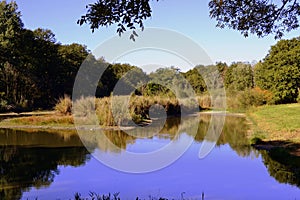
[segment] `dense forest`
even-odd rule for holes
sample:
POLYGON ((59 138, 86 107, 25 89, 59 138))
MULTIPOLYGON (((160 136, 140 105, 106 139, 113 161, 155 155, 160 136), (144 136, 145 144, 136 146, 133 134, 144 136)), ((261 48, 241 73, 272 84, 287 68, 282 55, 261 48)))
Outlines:
MULTIPOLYGON (((82 63, 87 57, 95 64, 105 62, 104 58, 96 59, 84 44, 62 44, 55 39, 55 35, 51 30, 39 28, 35 30, 29 30, 24 27, 21 18, 21 14, 15 2, 1 1, 0 6, 0 111, 17 110, 50 109, 57 103, 59 98, 65 95, 71 95, 75 77, 82 63)), ((140 77, 144 82, 135 91, 135 95, 142 95, 147 96, 156 95, 173 96, 172 92, 168 89, 168 85, 177 84, 182 75, 193 88, 197 95, 208 95, 206 79, 210 71, 217 70, 219 74, 218 79, 225 84, 217 86, 226 88, 229 107, 246 107, 250 105, 275 104, 296 102, 300 100, 299 96, 300 80, 300 37, 288 40, 281 40, 269 50, 269 52, 263 60, 254 65, 243 62, 236 62, 229 65, 225 63, 219 62, 214 65, 208 66, 199 65, 186 72, 180 72, 180 66, 159 69, 154 72, 147 74, 137 67, 126 64, 110 64, 99 81, 96 93, 97 97, 110 96, 117 82, 124 81, 123 75, 132 70, 135 78, 140 77), (154 80, 164 82, 164 86, 156 84, 154 80)), ((180 89, 185 97, 189 96, 186 85, 181 85, 180 89)))

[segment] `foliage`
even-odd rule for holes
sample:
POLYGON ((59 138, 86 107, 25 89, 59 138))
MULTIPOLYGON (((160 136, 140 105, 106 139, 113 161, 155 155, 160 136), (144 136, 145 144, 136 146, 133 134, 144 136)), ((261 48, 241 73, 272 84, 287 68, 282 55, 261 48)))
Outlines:
POLYGON ((74 81, 76 73, 84 59, 89 53, 84 46, 78 44, 62 45, 56 42, 55 35, 51 30, 39 28, 33 31, 23 28, 23 24, 16 3, 13 1, 9 3, 5 1, 1 1, 0 6, 0 71, 0 92, 5 94, 0 96, 10 107, 43 108, 52 108, 57 98, 66 94, 70 95, 72 90, 72 82, 74 81))
POLYGON ((300 85, 300 37, 289 40, 283 40, 279 41, 276 45, 272 46, 268 54, 265 58, 263 62, 258 63, 255 67, 255 81, 257 85, 263 89, 271 91, 274 95, 274 103, 287 103, 296 102, 298 96, 300 85))
MULTIPOLYGON (((271 34, 275 34, 275 38, 281 38, 284 33, 298 28, 299 26, 300 5, 298 0, 280 0, 279 2, 255 0, 251 1, 241 0, 235 0, 231 1, 225 0, 210 0, 208 5, 210 12, 210 17, 216 19, 217 23, 217 27, 223 28, 228 27, 238 31, 246 37, 250 34, 256 34, 259 38, 271 34)), ((137 25, 143 30, 144 28, 143 21, 151 17, 152 11, 150 5, 150 0, 130 0, 126 1, 120 0, 98 0, 97 2, 86 6, 87 12, 77 23, 81 25, 85 23, 89 24, 92 31, 99 28, 117 24, 117 33, 121 34, 128 29, 135 30, 137 25)), ((129 39, 135 39, 133 38, 138 35, 133 31, 133 32, 129 39)))
POLYGON ((283 183, 288 183, 292 185, 294 185, 298 187, 300 186, 300 172, 299 174, 300 164, 299 166, 300 161, 299 157, 291 155, 286 149, 279 147, 275 148, 272 148, 269 152, 265 151, 262 151, 261 153, 263 161, 270 175, 275 178, 278 182, 283 183))
POLYGON ((160 68, 156 70, 156 71, 149 74, 149 78, 150 86, 147 93, 149 95, 160 96, 165 96, 173 98, 175 97, 180 98, 191 96, 191 94, 189 94, 189 86, 187 82, 184 78, 179 72, 178 68, 171 66, 173 67, 165 68, 160 68))
POLYGON ((272 102, 272 95, 269 91, 260 89, 259 87, 255 87, 255 88, 243 90, 244 91, 233 92, 232 91, 230 95, 227 95, 227 105, 229 109, 236 110, 245 111, 251 107, 256 106, 254 107, 261 106, 267 104, 271 104, 272 102))
POLYGON ((226 70, 225 77, 225 85, 226 89, 231 90, 237 91, 241 91, 249 89, 253 87, 254 86, 253 77, 253 73, 252 68, 250 64, 247 64, 239 62, 238 63, 234 63, 226 70))
POLYGON ((199 95, 207 91, 207 87, 203 78, 196 68, 194 68, 184 73, 183 74, 183 75, 192 87, 195 92, 196 90, 196 94, 199 95))
POLYGON ((118 95, 130 95, 131 92, 134 92, 135 88, 137 88, 139 84, 139 81, 142 80, 147 81, 146 73, 141 70, 141 69, 134 66, 132 66, 128 64, 121 64, 117 63, 115 64, 109 64, 108 66, 103 73, 98 84, 98 85, 96 93, 96 97, 101 97, 110 96, 112 92, 115 92, 117 96, 118 95), (114 91, 115 88, 117 83, 119 84, 116 90, 114 91))
POLYGON ((250 1, 242 0, 235 0, 231 1, 223 0, 213 0, 209 2, 210 13, 210 17, 217 19, 217 27, 221 28, 228 27, 238 31, 246 37, 250 34, 255 34, 259 37, 263 37, 270 34, 275 34, 276 39, 283 37, 284 32, 288 32, 299 27, 300 3, 296 0, 280 0, 279 2, 255 0, 250 1))
MULTIPOLYGON (((220 62, 209 66, 198 65, 186 72, 180 72, 178 67, 161 68, 152 73, 148 74, 138 67, 127 64, 109 64, 102 58, 96 59, 84 45, 76 44, 63 45, 56 41, 55 35, 51 30, 39 28, 33 31, 24 28, 15 2, 7 3, 3 0, 0 4, 0 78, 1 110, 7 110, 8 107, 17 112, 17 108, 36 109, 40 108, 47 109, 53 108, 57 100, 64 95, 72 95, 73 86, 76 74, 84 60, 91 67, 101 67, 103 73, 98 83, 95 96, 99 98, 108 97, 113 93, 114 96, 134 95, 138 96, 170 98, 172 102, 175 97, 180 99, 200 95, 199 102, 201 107, 212 107, 209 92, 217 93, 225 87, 227 91, 229 108, 235 108, 239 107, 243 109, 253 106, 274 103, 287 103, 299 101, 300 75, 300 39, 282 40, 273 46, 264 60, 255 65, 254 72, 251 64, 239 62, 229 65, 220 62), (106 63, 108 68, 103 68, 106 63)), ((137 5, 145 6, 149 1, 104 1, 99 1, 103 9, 108 5, 112 6, 120 4, 120 9, 126 9, 123 4, 134 7, 135 11, 141 9, 137 5)), ((131 115, 138 121, 147 116, 147 114, 133 114, 135 109, 131 109, 131 115)), ((68 102, 61 102, 61 112, 70 112, 68 102)), ((132 13, 127 16, 125 12, 123 18, 130 17, 132 13)), ((174 108, 169 110, 178 110, 177 103, 174 108)), ((105 118, 110 119, 108 110, 105 118)), ((111 11, 117 15, 119 11, 111 11)), ((83 106, 81 110, 89 110, 83 106)), ((119 23, 123 23, 121 17, 119 23)), ((110 121, 104 124, 112 124, 110 121)), ((228 1, 223 4, 228 5, 228 1)))
MULTIPOLYGON (((152 11, 150 7, 149 0, 130 0, 126 1, 120 0, 99 0, 93 4, 89 4, 87 7, 87 14, 82 16, 80 20, 79 19, 77 23, 81 25, 85 23, 88 23, 93 32, 97 29, 102 26, 108 26, 116 23, 118 27, 117 32, 120 36, 127 28, 132 29, 136 29, 136 25, 143 29, 144 28, 143 21, 151 16, 152 11)), ((134 36, 138 36, 137 35, 134 30, 131 37, 134 41, 134 36)))

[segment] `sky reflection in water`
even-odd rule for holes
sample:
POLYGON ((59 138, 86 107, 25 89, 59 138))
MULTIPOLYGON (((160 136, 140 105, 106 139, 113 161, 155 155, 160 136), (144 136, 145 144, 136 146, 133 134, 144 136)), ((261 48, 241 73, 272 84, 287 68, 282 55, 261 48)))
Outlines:
MULTIPOLYGON (((201 199, 201 193, 205 192, 205 199, 293 199, 300 198, 300 189, 290 184, 299 185, 299 177, 295 171, 286 171, 289 169, 272 160, 265 152, 259 153, 247 145, 246 133, 247 129, 243 118, 227 118, 223 132, 214 150, 204 159, 198 159, 199 149, 210 118, 205 116, 200 122, 200 126, 194 143, 182 157, 171 165, 159 171, 142 174, 132 174, 116 171, 104 165, 90 155, 81 144, 79 138, 74 135, 46 133, 29 133, 4 130, 0 130, 1 175, 0 199, 18 198, 27 199, 33 199, 37 197, 41 199, 71 199, 77 191, 87 197, 90 190, 102 194, 120 192, 121 199, 134 199, 138 196, 144 199, 149 199, 149 195, 156 197, 164 197, 180 199, 183 191, 185 198, 201 199), (276 179, 270 175, 264 161, 272 172, 272 166, 278 171, 284 171, 279 175, 275 174, 276 179), (277 181, 286 182, 289 184, 280 183, 277 181)), ((184 129, 180 129, 181 134, 175 134, 179 129, 175 122, 161 131, 161 135, 156 135, 150 138, 138 139, 125 134, 109 131, 105 132, 106 136, 113 139, 114 144, 133 152, 149 152, 165 145, 175 138, 175 142, 190 136, 188 131, 193 122, 192 118, 186 120, 184 129)), ((109 155, 120 156, 122 151, 117 151, 109 146, 98 148, 99 144, 95 144, 93 153, 104 152, 109 155)))

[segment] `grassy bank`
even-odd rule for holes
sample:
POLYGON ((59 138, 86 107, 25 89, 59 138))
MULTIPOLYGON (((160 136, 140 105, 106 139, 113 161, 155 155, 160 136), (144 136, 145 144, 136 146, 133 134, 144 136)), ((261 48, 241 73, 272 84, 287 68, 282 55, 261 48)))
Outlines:
POLYGON ((258 137, 266 141, 289 141, 293 142, 300 143, 300 122, 299 118, 300 108, 300 104, 286 104, 282 105, 278 105, 264 106, 250 109, 247 114, 253 123, 253 132, 254 136, 258 137))
POLYGON ((0 127, 3 126, 15 125, 34 126, 69 126, 74 124, 72 116, 65 116, 57 115, 56 113, 52 113, 54 114, 39 116, 29 116, 21 117, 15 116, 12 118, 6 119, 0 122, 0 127))

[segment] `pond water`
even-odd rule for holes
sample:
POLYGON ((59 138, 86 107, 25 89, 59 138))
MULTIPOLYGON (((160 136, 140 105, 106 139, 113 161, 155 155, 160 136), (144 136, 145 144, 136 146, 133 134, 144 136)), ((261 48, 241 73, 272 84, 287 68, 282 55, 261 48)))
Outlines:
POLYGON ((101 141, 97 140, 90 141, 89 152, 85 147, 75 131, 69 131, 49 132, 32 130, 24 131, 5 129, 0 129, 0 199, 74 199, 74 194, 78 192, 84 197, 88 197, 90 191, 100 194, 118 193, 121 199, 136 199, 137 195, 140 199, 156 199, 163 197, 170 199, 201 199, 204 192, 204 199, 226 199, 231 200, 238 199, 300 199, 300 159, 288 163, 265 151, 258 151, 251 148, 246 137, 248 128, 245 119, 241 117, 227 117, 220 137, 215 147, 209 155, 200 160, 198 154, 210 122, 211 115, 203 115, 199 118, 191 117, 183 119, 169 118, 159 134, 152 135, 146 132, 139 132, 134 134, 141 136, 137 138, 120 131, 104 131, 103 133, 114 145, 105 144, 101 141), (121 172, 111 168, 98 161, 93 155, 102 154, 116 156, 122 156, 122 152, 126 150, 139 153, 152 151, 174 141, 173 145, 193 136, 188 131, 196 125, 198 131, 194 141, 187 151, 180 158, 170 165, 157 171, 146 173, 136 174, 121 172))

